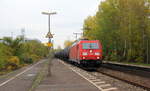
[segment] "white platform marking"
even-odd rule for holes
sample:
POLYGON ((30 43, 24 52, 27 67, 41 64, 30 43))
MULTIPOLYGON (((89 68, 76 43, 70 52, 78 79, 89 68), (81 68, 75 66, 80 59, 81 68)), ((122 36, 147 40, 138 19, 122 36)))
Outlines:
POLYGON ((103 81, 101 82, 95 82, 95 84, 105 84, 105 82, 103 81))
POLYGON ((100 85, 100 87, 107 87, 112 85, 109 84, 103 84, 105 85, 100 85))
POLYGON ((100 82, 102 80, 98 79, 95 79, 90 81, 96 82, 100 82))
POLYGON ((106 91, 117 90, 117 88, 113 87, 111 88, 105 89, 102 91, 106 91))

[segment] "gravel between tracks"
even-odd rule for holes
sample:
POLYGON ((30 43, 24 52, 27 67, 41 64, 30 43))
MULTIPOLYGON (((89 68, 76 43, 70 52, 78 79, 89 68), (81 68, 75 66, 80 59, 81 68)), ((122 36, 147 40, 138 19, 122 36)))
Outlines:
POLYGON ((102 79, 106 82, 110 84, 115 87, 116 87, 121 91, 147 91, 143 89, 142 88, 138 87, 135 86, 122 81, 116 79, 102 74, 97 72, 88 72, 91 74, 95 75, 97 78, 102 79))

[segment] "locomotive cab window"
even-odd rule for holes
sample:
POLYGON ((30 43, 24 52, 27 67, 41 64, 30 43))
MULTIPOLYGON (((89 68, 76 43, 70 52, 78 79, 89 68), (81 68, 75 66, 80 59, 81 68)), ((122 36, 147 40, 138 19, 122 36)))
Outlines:
POLYGON ((82 49, 99 49, 98 43, 82 43, 82 49))

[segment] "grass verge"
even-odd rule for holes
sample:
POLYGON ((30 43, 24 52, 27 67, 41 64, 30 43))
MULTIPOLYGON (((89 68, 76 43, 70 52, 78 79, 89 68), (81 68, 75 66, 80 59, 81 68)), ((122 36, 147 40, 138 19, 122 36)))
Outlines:
MULTIPOLYGON (((48 71, 48 67, 49 61, 46 61, 44 65, 36 76, 30 89, 28 90, 30 91, 34 91, 35 89, 40 83, 47 74, 48 73, 47 69, 48 71)), ((49 59, 48 58, 48 60, 49 60, 49 59)))
POLYGON ((116 63, 129 64, 133 65, 142 66, 150 67, 150 64, 146 64, 137 62, 133 63, 135 62, 124 62, 112 61, 107 61, 110 62, 115 62, 113 63, 117 62, 116 63))

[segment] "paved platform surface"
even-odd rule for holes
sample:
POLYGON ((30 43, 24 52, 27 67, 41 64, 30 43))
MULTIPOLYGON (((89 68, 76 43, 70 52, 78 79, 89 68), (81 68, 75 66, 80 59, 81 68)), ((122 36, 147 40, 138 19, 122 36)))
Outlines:
POLYGON ((66 66, 59 61, 61 60, 55 59, 53 61, 52 59, 52 64, 51 71, 52 75, 49 77, 44 78, 39 85, 35 90, 36 91, 99 91, 99 89, 97 88, 89 82, 74 72, 66 66))
POLYGON ((40 61, 35 64, 27 66, 15 71, 0 77, 0 91, 29 91, 29 89, 30 89, 35 78, 38 73, 43 67, 45 63, 47 60, 42 60, 40 61))

